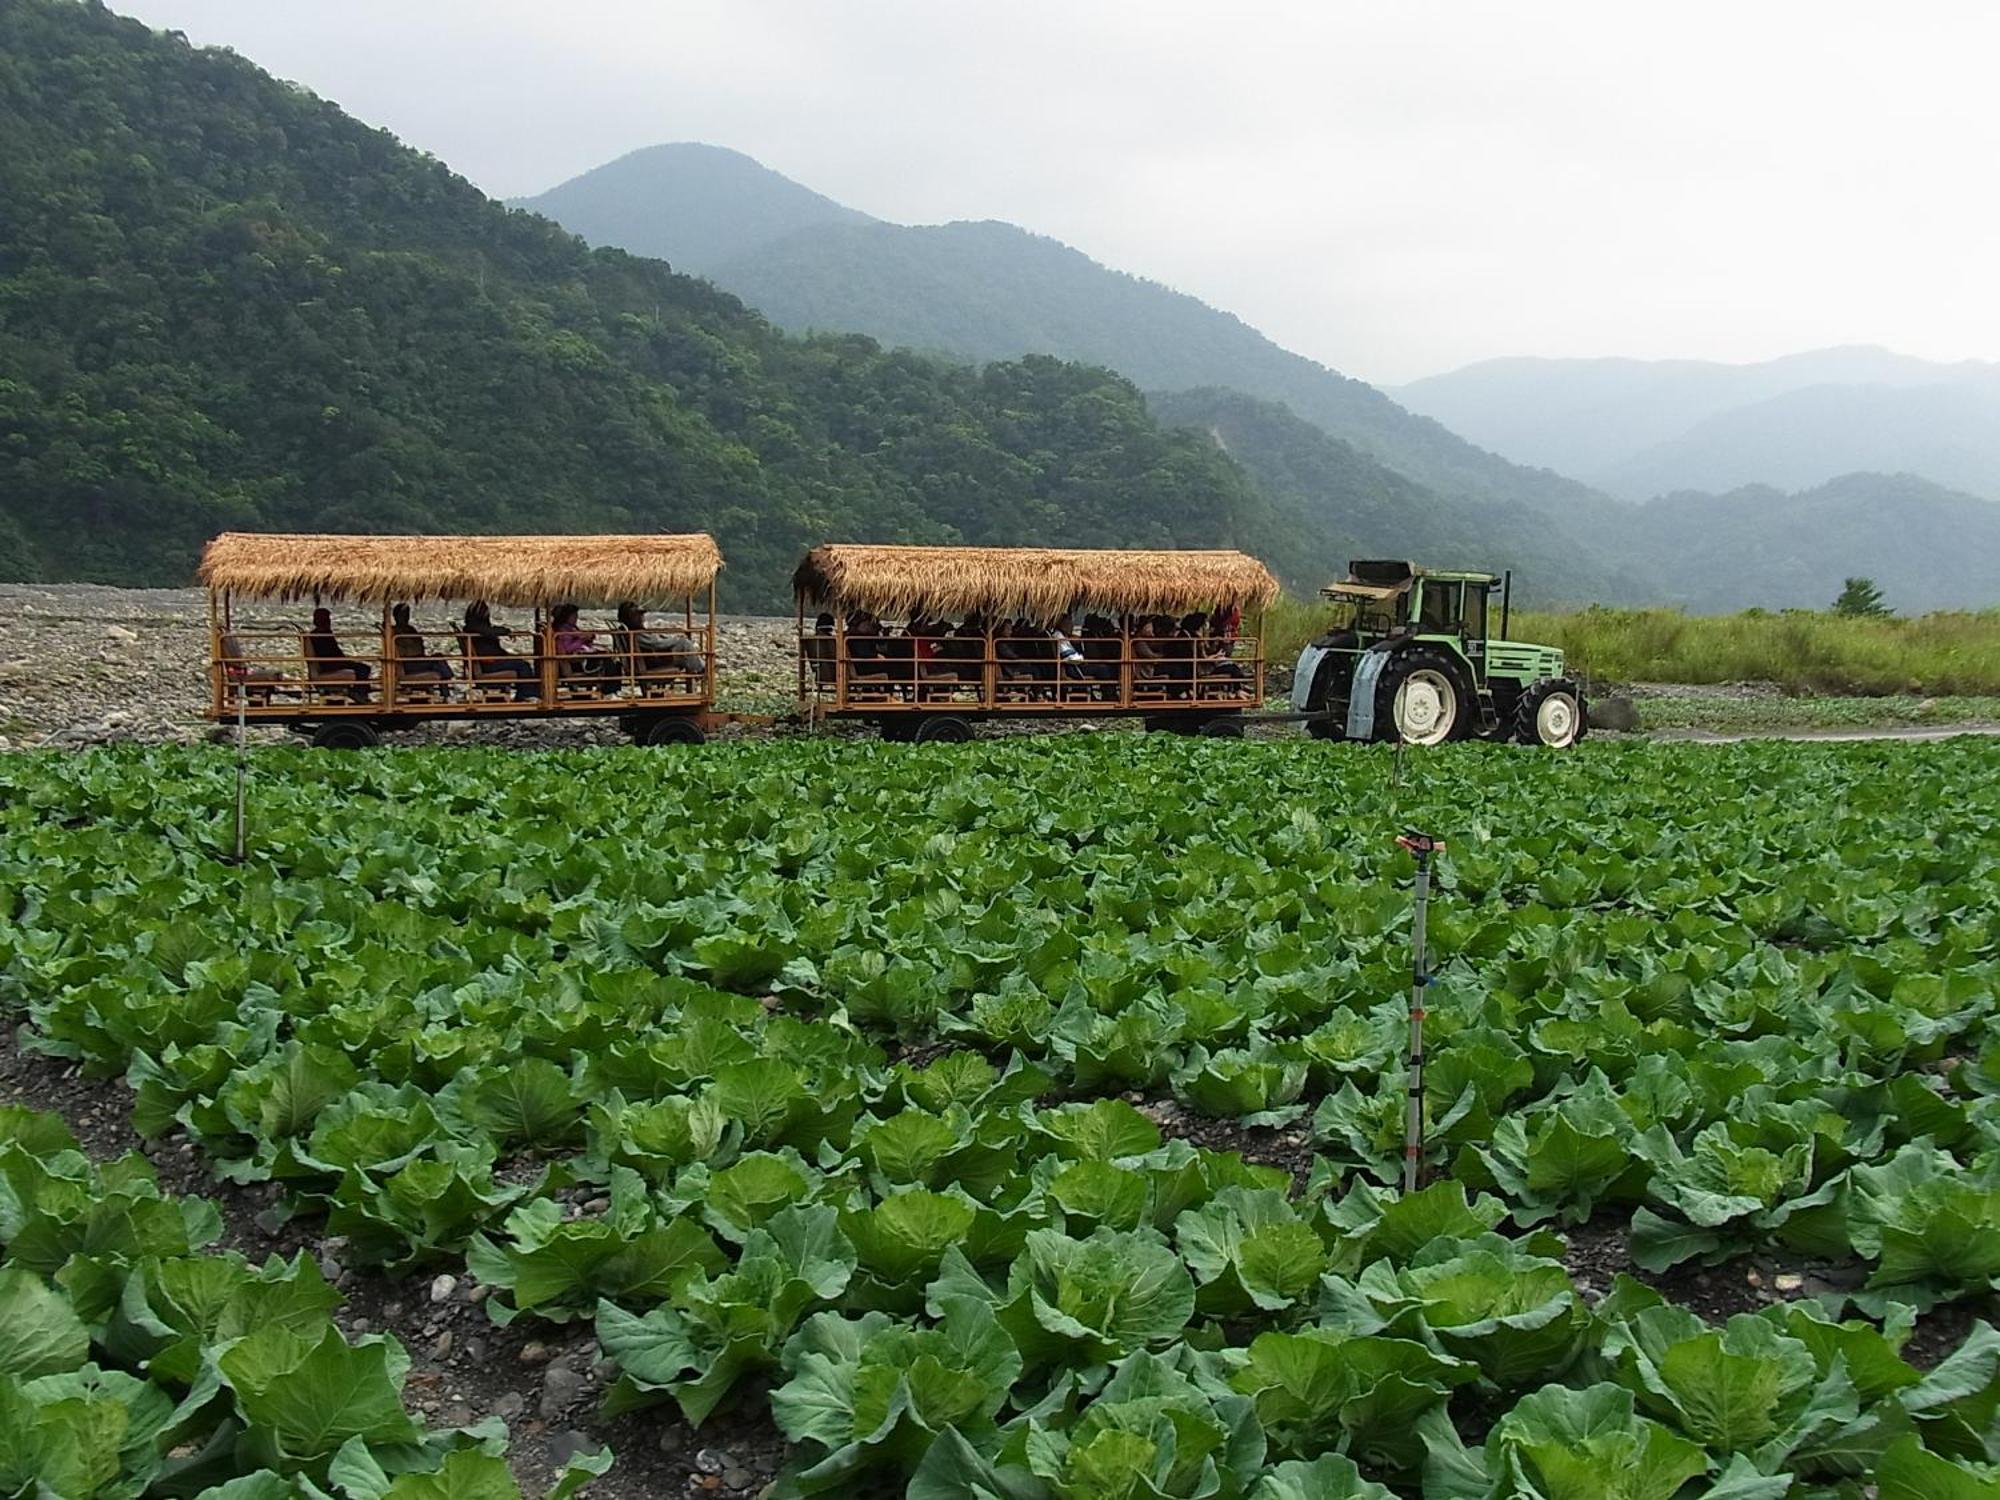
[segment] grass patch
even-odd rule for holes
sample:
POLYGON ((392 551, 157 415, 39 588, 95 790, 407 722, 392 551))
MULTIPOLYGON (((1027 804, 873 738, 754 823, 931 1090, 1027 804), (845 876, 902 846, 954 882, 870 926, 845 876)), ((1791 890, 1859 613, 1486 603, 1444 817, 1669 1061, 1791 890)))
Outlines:
POLYGON ((1766 729, 1830 729, 1943 726, 2000 723, 2000 697, 1981 696, 1803 697, 1740 698, 1726 695, 1690 694, 1642 699, 1638 706, 1642 727, 1647 730, 1680 729, 1739 731, 1766 729))
MULTIPOLYGON (((1561 646, 1572 668, 1598 680, 1700 684, 1748 681, 1771 681, 1792 692, 1867 697, 1898 695, 2000 695, 2000 610, 1936 613, 1914 618, 1858 619, 1811 611, 1748 611, 1734 615, 1694 616, 1672 610, 1591 608, 1568 613, 1514 612, 1509 633, 1514 639, 1561 646)), ((1274 605, 1267 618, 1267 655, 1274 664, 1292 660, 1301 646, 1328 627, 1338 608, 1328 602, 1285 599, 1274 605)))

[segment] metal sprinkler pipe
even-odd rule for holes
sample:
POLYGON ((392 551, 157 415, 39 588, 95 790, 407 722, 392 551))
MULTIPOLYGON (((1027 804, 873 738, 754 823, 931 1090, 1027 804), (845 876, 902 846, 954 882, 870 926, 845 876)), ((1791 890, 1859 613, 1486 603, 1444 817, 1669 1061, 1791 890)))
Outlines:
POLYGON ((1432 854, 1447 848, 1444 841, 1410 828, 1395 841, 1415 859, 1412 982, 1409 1016, 1410 1023, 1408 1085, 1403 1184, 1404 1193, 1417 1191, 1424 1145, 1424 1047, 1425 993, 1433 977, 1428 968, 1426 932, 1432 854))
POLYGON ((234 863, 242 865, 246 857, 247 794, 247 746, 246 742, 247 682, 237 684, 236 759, 234 841, 234 863))

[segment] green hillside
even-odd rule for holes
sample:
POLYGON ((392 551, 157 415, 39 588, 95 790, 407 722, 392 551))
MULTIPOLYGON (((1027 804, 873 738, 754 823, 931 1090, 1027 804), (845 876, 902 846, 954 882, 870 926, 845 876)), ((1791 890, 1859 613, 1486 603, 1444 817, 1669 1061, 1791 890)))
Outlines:
POLYGON ((1460 439, 1438 423, 1405 410, 1376 389, 1281 347, 1238 318, 1170 288, 1105 267, 1063 243, 999 221, 912 227, 832 213, 841 206, 739 154, 693 143, 651 147, 522 202, 597 242, 655 255, 701 270, 787 328, 856 330, 897 345, 984 361, 1041 352, 1113 367, 1150 391, 1221 385, 1277 402, 1437 493, 1462 499, 1516 501, 1564 516, 1601 510, 1610 502, 1573 480, 1511 464, 1460 439), (773 202, 799 218, 792 228, 760 238, 749 230, 773 222, 773 202), (725 235, 745 245, 733 256, 716 254, 715 245, 725 235), (616 176, 616 196, 603 192, 605 174, 616 176))
POLYGON ((1283 348, 1237 318, 1168 287, 1107 268, 1075 249, 1011 225, 982 221, 915 228, 878 223, 823 226, 799 232, 709 270, 714 278, 788 328, 854 329, 894 344, 982 359, 1010 358, 1031 350, 1108 365, 1150 390, 1222 385, 1286 404, 1299 415, 1441 494, 1467 499, 1520 501, 1558 514, 1610 504, 1583 486, 1548 472, 1523 469, 1474 447, 1430 419, 1409 413, 1371 386, 1283 348))
POLYGON ((1796 494, 1758 485, 1718 495, 1684 492, 1667 495, 1635 509, 1635 546, 1674 560, 1666 583, 1668 599, 1694 612, 1731 610, 1747 606, 1827 608, 1847 575, 1867 575, 1883 588, 1887 603, 1900 613, 1993 606, 2000 598, 2000 505, 1913 476, 1855 473, 1796 494))
POLYGON ((1527 602, 1554 605, 1610 599, 1644 599, 1656 593, 1657 583, 1622 560, 1617 546, 1591 546, 1549 515, 1517 502, 1469 502, 1444 499, 1276 403, 1261 401, 1236 391, 1212 388, 1148 395, 1149 406, 1161 422, 1203 432, 1236 461, 1277 507, 1297 511, 1340 557, 1408 557, 1434 565, 1517 571, 1517 596, 1527 602))
POLYGON ((0 575, 155 583, 185 580, 202 540, 225 526, 376 531, 713 529, 730 559, 726 597, 738 609, 779 603, 788 570, 807 543, 831 539, 1254 546, 1292 577, 1316 576, 1323 562, 1209 441, 1155 427, 1135 387, 1106 372, 1037 358, 977 370, 883 350, 863 337, 786 338, 728 294, 617 250, 591 250, 547 221, 496 205, 442 165, 229 53, 203 50, 74 0, 5 0, 0 13, 0 504, 0 575))

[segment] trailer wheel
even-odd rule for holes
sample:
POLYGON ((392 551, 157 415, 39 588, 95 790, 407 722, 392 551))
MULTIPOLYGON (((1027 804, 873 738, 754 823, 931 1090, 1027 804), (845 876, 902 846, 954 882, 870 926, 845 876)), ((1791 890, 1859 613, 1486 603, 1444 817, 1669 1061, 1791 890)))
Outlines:
POLYGON ((918 743, 956 743, 970 741, 974 736, 973 727, 967 720, 954 716, 925 717, 916 728, 913 738, 918 743))
POLYGON ((645 746, 660 746, 672 744, 701 744, 706 742, 707 737, 701 726, 689 716, 663 715, 642 721, 633 735, 636 743, 645 746))
POLYGON ((317 748, 335 750, 356 750, 378 746, 381 742, 380 734, 373 724, 360 720, 335 720, 319 724, 312 732, 312 744, 317 748))
POLYGON ((886 717, 877 721, 877 726, 881 737, 885 742, 900 743, 908 743, 914 739, 921 724, 908 717, 899 716, 891 718, 886 717))
POLYGON ((1242 739, 1245 735, 1245 727, 1240 720, 1229 717, 1221 717, 1208 720, 1200 725, 1198 733, 1205 737, 1232 739, 1242 739))
POLYGON ((1575 682, 1565 678, 1538 681, 1523 692, 1516 708, 1514 724, 1516 737, 1523 743, 1565 749, 1580 740, 1587 734, 1588 717, 1586 704, 1575 682))

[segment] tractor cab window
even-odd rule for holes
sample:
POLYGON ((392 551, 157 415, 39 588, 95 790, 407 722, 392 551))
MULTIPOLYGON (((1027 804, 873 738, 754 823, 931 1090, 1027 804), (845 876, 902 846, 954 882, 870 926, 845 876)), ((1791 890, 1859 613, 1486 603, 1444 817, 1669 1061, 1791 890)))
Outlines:
POLYGON ((1460 584, 1427 582, 1423 586, 1418 629, 1424 633, 1443 633, 1456 631, 1458 625, 1460 584))
POLYGON ((1471 640, 1483 640, 1487 633, 1487 618, 1488 588, 1481 584, 1469 583, 1464 586, 1463 628, 1465 635, 1471 640))

